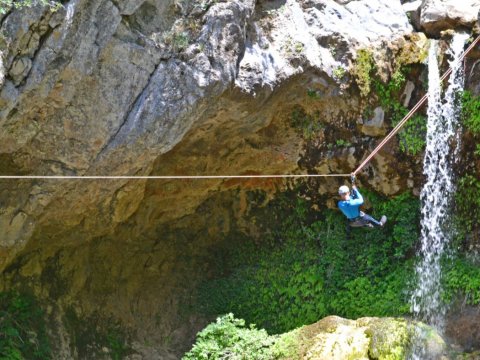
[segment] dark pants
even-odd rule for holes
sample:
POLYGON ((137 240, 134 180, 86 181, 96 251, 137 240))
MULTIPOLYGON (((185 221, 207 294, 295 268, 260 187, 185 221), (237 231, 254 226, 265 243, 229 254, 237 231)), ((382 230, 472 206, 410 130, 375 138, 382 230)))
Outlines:
POLYGON ((349 227, 362 227, 367 226, 371 227, 376 226, 382 226, 382 224, 369 215, 362 212, 360 212, 360 216, 356 218, 351 220, 349 218, 349 227))

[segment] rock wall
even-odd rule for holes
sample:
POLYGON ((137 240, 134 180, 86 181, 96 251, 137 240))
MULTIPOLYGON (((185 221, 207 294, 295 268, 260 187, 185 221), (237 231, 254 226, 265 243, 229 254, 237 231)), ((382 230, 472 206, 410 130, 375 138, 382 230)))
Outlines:
MULTIPOLYGON (((276 0, 272 1, 188 1, 70 0, 56 12, 40 7, 9 11, 0 17, 0 173, 4 175, 165 175, 293 173, 311 171, 321 173, 350 172, 389 126, 379 108, 370 122, 362 119, 363 109, 378 100, 361 98, 350 70, 360 49, 371 48, 387 78, 392 69, 388 62, 407 44, 418 42, 409 36, 414 32, 399 1, 276 0), (291 114, 298 107, 324 124, 313 139, 292 123, 291 114), (351 146, 328 148, 328 143, 339 137, 348 141, 351 146)), ((0 265, 3 287, 29 286, 41 297, 52 299, 62 308, 72 307, 84 317, 96 312, 119 319, 139 337, 153 339, 159 348, 178 348, 193 334, 201 319, 180 319, 182 302, 187 300, 192 284, 203 275, 205 260, 232 225, 248 227, 240 218, 249 207, 247 192, 260 188, 270 194, 287 185, 281 180, 196 180, 180 181, 136 180, 24 180, 0 180, 0 265)), ((413 173, 409 163, 399 167, 396 158, 397 145, 393 141, 367 168, 361 181, 388 195, 419 186, 422 177, 413 173)), ((339 181, 328 179, 315 183, 321 193, 332 193, 339 181)), ((422 89, 407 91, 412 103, 422 89)))

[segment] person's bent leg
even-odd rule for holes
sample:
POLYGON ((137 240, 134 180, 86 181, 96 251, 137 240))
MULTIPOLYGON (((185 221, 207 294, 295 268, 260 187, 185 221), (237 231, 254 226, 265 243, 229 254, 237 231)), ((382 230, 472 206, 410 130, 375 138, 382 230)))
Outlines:
POLYGON ((362 218, 366 221, 376 226, 382 227, 383 225, 383 223, 379 221, 378 221, 369 215, 368 214, 364 214, 362 218))

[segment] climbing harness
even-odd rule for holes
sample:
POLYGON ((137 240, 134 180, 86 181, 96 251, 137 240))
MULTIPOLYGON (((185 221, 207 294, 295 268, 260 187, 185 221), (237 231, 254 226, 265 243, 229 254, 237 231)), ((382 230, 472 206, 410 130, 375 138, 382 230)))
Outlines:
MULTIPOLYGON (((349 174, 293 174, 259 175, 197 175, 157 176, 153 175, 149 176, 103 176, 81 175, 53 175, 49 176, 33 175, 0 175, 0 179, 41 179, 45 180, 50 179, 80 179, 85 180, 89 179, 93 180, 98 179, 109 179, 116 180, 120 179, 133 180, 139 180, 146 179, 150 180, 159 179, 171 180, 178 179, 240 179, 263 178, 294 178, 317 177, 350 177, 353 185, 355 177, 361 170, 381 149, 403 126, 413 115, 427 100, 429 94, 425 94, 413 108, 408 113, 363 161, 353 173, 349 174)), ((466 56, 476 45, 480 40, 480 34, 460 57, 458 61, 462 61, 466 56)), ((453 71, 451 66, 444 75, 440 79, 441 82, 453 71)))

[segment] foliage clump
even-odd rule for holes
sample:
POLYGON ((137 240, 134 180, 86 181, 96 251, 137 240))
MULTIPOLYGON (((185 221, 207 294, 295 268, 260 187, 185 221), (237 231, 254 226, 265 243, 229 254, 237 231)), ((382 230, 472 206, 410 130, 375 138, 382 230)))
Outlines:
POLYGON ((359 87, 361 96, 365 97, 370 93, 371 87, 370 89, 372 78, 371 74, 374 69, 374 60, 372 51, 369 49, 359 49, 357 55, 354 67, 352 71, 353 74, 359 87))
MULTIPOLYGON (((324 127, 318 119, 314 116, 306 113, 302 107, 296 106, 292 111, 290 115, 290 124, 303 138, 307 140, 311 140, 315 138, 319 131, 324 127)), ((307 92, 308 95, 312 93, 307 92)))
POLYGON ((44 317, 45 315, 32 296, 24 294, 9 292, 0 293, 0 358, 12 360, 35 359, 51 359, 52 357, 50 342, 47 335, 44 317))
POLYGON ((476 305, 480 304, 480 269, 477 264, 466 258, 458 255, 454 260, 447 262, 444 266, 445 274, 443 278, 443 292, 442 296, 445 302, 450 302, 456 299, 456 297, 461 296, 464 298, 465 303, 472 305, 476 305))
MULTIPOLYGON (((405 74, 409 71, 409 67, 400 67, 392 75, 391 80, 386 84, 378 79, 374 80, 373 84, 375 92, 380 99, 380 103, 385 111, 391 116, 393 126, 396 126, 405 116, 409 112, 407 108, 400 103, 399 99, 399 93, 405 83, 406 79, 405 74)), ((398 133, 400 150, 409 155, 414 156, 420 153, 424 148, 426 143, 425 140, 427 129, 427 120, 424 115, 417 113, 406 122, 398 133)))
POLYGON ((462 95, 462 117, 463 123, 468 131, 470 131, 478 141, 477 141, 475 154, 480 155, 480 97, 474 95, 468 91, 464 91, 462 95))
POLYGON ((256 329, 255 325, 250 325, 250 327, 245 327, 245 320, 234 318, 233 314, 230 313, 221 317, 217 318, 216 322, 211 323, 199 333, 197 335, 197 340, 192 349, 182 357, 183 360, 204 360, 229 359, 251 359, 266 360, 274 358, 272 347, 278 337, 269 335, 264 329, 256 329))

